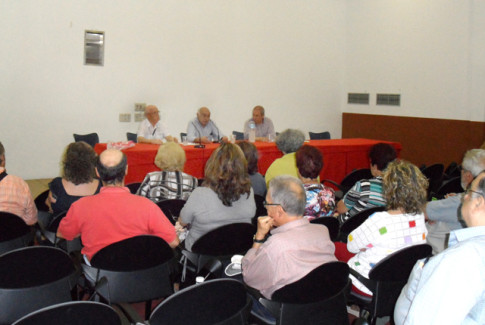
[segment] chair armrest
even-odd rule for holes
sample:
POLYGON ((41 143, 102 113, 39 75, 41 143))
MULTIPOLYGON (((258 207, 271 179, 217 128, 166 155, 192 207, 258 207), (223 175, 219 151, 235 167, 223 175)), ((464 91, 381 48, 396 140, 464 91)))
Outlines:
POLYGON ((375 286, 376 286, 375 282, 365 277, 355 270, 351 268, 349 270, 351 275, 352 275, 360 282, 368 288, 371 292, 375 292, 375 286))

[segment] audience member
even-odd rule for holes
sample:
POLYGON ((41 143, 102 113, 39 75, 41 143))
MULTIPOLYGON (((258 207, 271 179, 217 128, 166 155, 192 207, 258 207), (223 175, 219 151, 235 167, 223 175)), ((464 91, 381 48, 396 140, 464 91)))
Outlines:
MULTIPOLYGON (((458 219, 457 211, 463 196, 462 194, 455 195, 450 193, 445 199, 428 202, 425 209, 425 216, 429 222, 427 223, 428 233, 427 241, 433 248, 433 254, 436 254, 444 250, 447 243, 449 234, 451 230, 457 230, 463 228, 462 220, 458 219)), ((475 177, 483 170, 485 170, 485 150, 479 149, 473 149, 466 152, 463 159, 461 169, 461 181, 463 189, 466 189, 475 177)))
POLYGON ((170 141, 178 142, 177 138, 171 136, 168 132, 166 128, 160 120, 159 110, 158 110, 157 106, 152 105, 148 105, 145 109, 145 118, 140 124, 137 134, 137 139, 138 143, 162 144, 163 140, 170 141))
POLYGON ((407 284, 403 289, 395 307, 394 320, 397 325, 410 324, 485 324, 485 183, 485 172, 481 172, 471 184, 470 188, 466 191, 459 208, 459 216, 466 224, 468 228, 451 230, 448 248, 439 254, 427 259, 418 261, 414 267, 407 284))
POLYGON ((249 139, 250 127, 251 123, 254 123, 255 131, 256 141, 269 141, 270 138, 275 139, 275 132, 274 128, 273 123, 268 117, 265 117, 265 111, 263 107, 258 105, 253 108, 252 118, 246 121, 244 127, 244 131, 245 139, 249 139))
MULTIPOLYGON (((374 213, 360 226, 348 235, 347 249, 350 253, 357 254, 348 260, 349 266, 367 278, 372 267, 384 258, 400 249, 414 245, 425 243, 427 232, 422 208, 426 200, 428 182, 426 178, 416 166, 406 161, 394 161, 389 164, 383 175, 384 194, 387 204, 387 211, 374 213)), ((352 283, 356 288, 367 295, 372 295, 371 291, 351 275, 352 283)), ((341 253, 342 245, 337 245, 337 258, 343 260, 341 253)))
POLYGON ((306 204, 304 216, 310 220, 324 216, 332 216, 335 208, 335 195, 334 190, 321 184, 318 178, 321 170, 323 167, 323 155, 317 148, 307 145, 303 145, 296 153, 296 162, 299 177, 303 184, 306 194, 306 204))
POLYGON ((68 145, 64 153, 61 164, 62 168, 61 177, 54 178, 49 184, 50 191, 46 200, 46 204, 49 208, 51 214, 47 214, 39 212, 39 221, 44 226, 48 226, 52 216, 68 210, 72 203, 76 201, 82 197, 95 194, 99 192, 102 185, 100 181, 96 178, 95 167, 97 159, 97 155, 91 146, 86 143, 81 141, 72 143, 68 145))
POLYGON ((370 163, 370 168, 373 178, 359 181, 347 192, 343 199, 338 202, 337 207, 337 217, 340 223, 341 224, 361 211, 374 207, 385 206, 386 202, 383 195, 382 184, 382 175, 388 164, 396 159, 397 155, 395 149, 391 145, 384 143, 378 143, 372 147, 369 153, 370 163))
POLYGON ((155 158, 155 165, 161 169, 162 171, 148 173, 139 188, 137 194, 146 197, 155 202, 158 202, 165 199, 180 199, 187 200, 192 191, 198 186, 198 179, 183 172, 186 156, 184 151, 179 144, 173 142, 169 142, 160 146, 155 158))
POLYGON ((268 216, 258 218, 258 227, 254 239, 253 247, 247 252, 242 261, 242 272, 245 284, 257 290, 265 297, 269 299, 275 291, 284 286, 300 279, 319 266, 327 262, 336 261, 334 254, 335 248, 329 236, 328 229, 320 225, 310 224, 308 220, 303 217, 306 200, 305 191, 300 180, 290 176, 278 176, 270 182, 268 192, 266 196, 266 205, 268 216))
POLYGON ((0 211, 14 214, 23 219, 27 225, 34 225, 37 221, 37 210, 29 187, 26 182, 19 177, 12 175, 8 175, 5 167, 6 163, 5 150, 3 145, 0 141, 0 211))
POLYGON ((298 170, 296 164, 296 157, 295 159, 296 152, 303 144, 305 140, 305 136, 301 131, 293 129, 287 129, 280 134, 276 139, 276 144, 279 150, 283 152, 283 157, 276 159, 267 170, 265 176, 266 185, 268 185, 272 178, 281 175, 288 175, 298 177, 298 170))
POLYGON ((263 176, 258 172, 258 152, 255 145, 252 143, 244 141, 237 143, 242 150, 247 161, 248 169, 249 176, 253 190, 255 195, 259 195, 265 198, 266 192, 266 183, 263 176))
POLYGON ((186 249, 190 250, 194 242, 203 235, 212 230, 224 225, 235 223, 251 223, 251 219, 255 214, 256 209, 254 196, 247 170, 247 164, 242 151, 236 144, 226 143, 221 145, 213 152, 205 166, 205 177, 203 185, 195 189, 190 196, 180 214, 179 222, 183 226, 190 224, 190 230, 184 242, 186 249))
POLYGON ((197 112, 197 117, 188 123, 187 130, 187 139, 189 142, 202 143, 210 143, 216 141, 228 142, 228 138, 223 134, 210 117, 212 112, 206 107, 201 107, 197 112))
POLYGON ((124 178, 128 169, 126 156, 120 151, 115 149, 108 149, 100 154, 95 171, 103 183, 100 193, 82 198, 72 204, 66 216, 61 222, 58 229, 57 235, 68 240, 80 236, 83 244, 82 252, 87 263, 97 251, 113 243, 139 235, 153 235, 161 237, 173 248, 180 244, 174 227, 156 204, 144 197, 131 194, 128 188, 124 187, 124 178))

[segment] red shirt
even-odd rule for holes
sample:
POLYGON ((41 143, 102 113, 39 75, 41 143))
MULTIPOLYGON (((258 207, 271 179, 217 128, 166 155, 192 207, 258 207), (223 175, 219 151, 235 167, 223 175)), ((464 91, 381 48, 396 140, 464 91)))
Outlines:
POLYGON ((84 246, 81 252, 91 259, 94 254, 101 249, 113 243, 128 238, 140 235, 154 235, 160 237, 169 243, 176 239, 176 232, 174 227, 156 204, 143 197, 131 194, 127 187, 102 187, 99 194, 82 198, 72 204, 66 216, 61 222, 58 230, 66 240, 71 240, 80 235, 84 246))

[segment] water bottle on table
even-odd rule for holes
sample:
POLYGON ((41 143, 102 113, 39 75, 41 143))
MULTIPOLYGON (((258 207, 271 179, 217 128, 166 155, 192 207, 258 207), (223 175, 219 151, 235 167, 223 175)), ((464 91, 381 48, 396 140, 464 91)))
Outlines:
POLYGON ((254 122, 252 120, 249 124, 249 142, 254 143, 256 139, 256 129, 255 131, 256 126, 254 122))

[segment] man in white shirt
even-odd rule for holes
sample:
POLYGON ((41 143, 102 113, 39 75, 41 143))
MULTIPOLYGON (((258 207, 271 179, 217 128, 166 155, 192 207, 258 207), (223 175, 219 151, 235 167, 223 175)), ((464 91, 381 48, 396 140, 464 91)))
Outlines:
POLYGON ((153 105, 148 105, 145 109, 145 118, 140 124, 137 134, 137 139, 138 143, 162 144, 164 140, 169 141, 173 141, 178 142, 177 138, 171 136, 168 132, 165 126, 161 123, 159 113, 157 106, 153 105))

